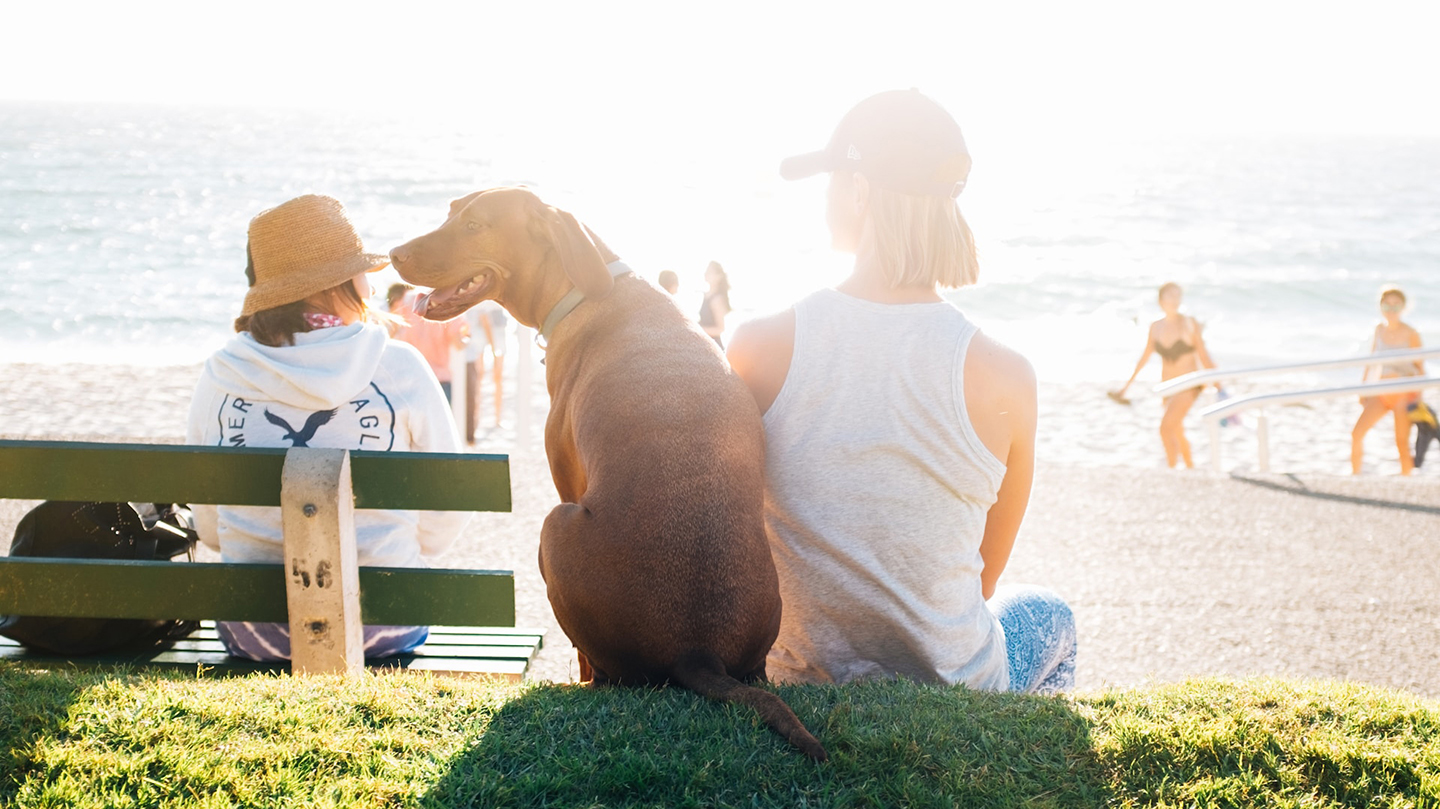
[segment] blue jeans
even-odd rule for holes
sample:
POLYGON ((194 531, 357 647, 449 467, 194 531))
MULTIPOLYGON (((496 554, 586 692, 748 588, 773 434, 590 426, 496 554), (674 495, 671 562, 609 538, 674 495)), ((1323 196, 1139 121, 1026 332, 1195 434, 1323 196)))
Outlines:
MULTIPOLYGON (((217 634, 230 655, 260 661, 281 661, 290 659, 291 650, 288 624, 263 622, 217 622, 217 634)), ((367 658, 385 657, 410 652, 428 639, 428 626, 401 626, 365 625, 363 629, 364 639, 364 653, 367 658)))
POLYGON ((1074 687, 1077 638, 1073 614, 1068 605, 1054 592, 1042 587, 1026 585, 1001 586, 986 604, 1000 622, 1005 634, 1010 684, 1010 691, 1051 695, 1074 687))

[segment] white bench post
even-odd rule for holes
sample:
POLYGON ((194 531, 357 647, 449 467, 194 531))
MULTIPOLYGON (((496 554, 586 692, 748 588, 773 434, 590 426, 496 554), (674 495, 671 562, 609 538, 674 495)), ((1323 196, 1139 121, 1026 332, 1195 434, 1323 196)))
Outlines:
POLYGON ((364 670, 363 635, 360 608, 353 494, 348 451, 336 449, 292 448, 286 452, 282 475, 281 494, 287 602, 291 640, 291 667, 294 674, 359 673, 364 670))

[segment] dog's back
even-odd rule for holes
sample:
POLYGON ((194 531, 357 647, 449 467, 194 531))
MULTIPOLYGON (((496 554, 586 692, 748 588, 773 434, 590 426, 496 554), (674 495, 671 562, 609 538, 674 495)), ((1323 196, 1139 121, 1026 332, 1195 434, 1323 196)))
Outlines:
POLYGON ((824 751, 778 697, 740 682, 763 678, 765 657, 778 632, 781 606, 776 575, 763 525, 763 430, 753 399, 710 339, 682 315, 667 296, 637 278, 621 276, 609 298, 580 308, 555 331, 547 359, 547 378, 553 402, 545 440, 559 488, 563 477, 584 474, 572 506, 558 507, 546 521, 541 563, 558 622, 592 665, 597 680, 620 683, 674 682, 708 697, 750 703, 774 728, 812 757, 824 759, 824 751))
POLYGON ((573 500, 587 511, 587 533, 597 542, 617 542, 616 555, 627 569, 614 571, 608 612, 624 604, 634 605, 635 621, 661 620, 667 624, 665 644, 656 644, 652 625, 642 631, 650 645, 623 655, 592 655, 592 663, 613 680, 652 679, 669 669, 695 638, 703 640, 731 669, 758 670, 779 626, 778 584, 763 527, 763 431, 753 400, 708 337, 687 321, 664 294, 633 277, 621 277, 611 296, 556 330, 546 365, 553 404, 546 450, 572 444, 584 476, 583 491, 573 500), (768 628, 761 638, 751 628, 758 623, 768 628))

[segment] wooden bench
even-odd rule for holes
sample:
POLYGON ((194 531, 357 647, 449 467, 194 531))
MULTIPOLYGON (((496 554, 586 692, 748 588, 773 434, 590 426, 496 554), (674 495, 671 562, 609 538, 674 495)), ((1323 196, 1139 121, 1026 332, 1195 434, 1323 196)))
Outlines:
POLYGON ((511 571, 357 567, 353 515, 354 508, 471 511, 510 511, 509 461, 505 456, 450 454, 57 442, 0 441, 0 498, 35 500, 171 502, 282 508, 285 564, 268 565, 74 559, 0 558, 0 614, 202 620, 201 629, 162 651, 63 658, 0 638, 0 659, 44 665, 131 665, 196 668, 223 673, 293 670, 297 673, 357 673, 366 666, 521 679, 543 640, 540 631, 515 629, 514 579, 511 571), (292 665, 259 663, 227 655, 215 633, 215 620, 288 622, 292 632, 292 665), (431 625, 429 641, 408 655, 364 661, 361 624, 431 625))

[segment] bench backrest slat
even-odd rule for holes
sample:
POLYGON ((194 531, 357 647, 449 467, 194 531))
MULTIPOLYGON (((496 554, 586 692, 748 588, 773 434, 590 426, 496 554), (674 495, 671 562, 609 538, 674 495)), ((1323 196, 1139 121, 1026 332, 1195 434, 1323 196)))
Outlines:
MULTIPOLYGON (((220 447, 62 442, 0 441, 0 498, 47 500, 201 503, 231 505, 279 506, 280 484, 286 449, 280 448, 220 447)), ((356 508, 510 512, 511 508, 509 460, 503 455, 352 451, 351 466, 356 508)))
MULTIPOLYGON (((24 558, 0 558, 0 613, 58 616, 163 619, 206 619, 286 622, 286 578, 280 565, 218 564, 24 558)), ((439 570, 412 568, 361 568, 360 573, 362 619, 366 624, 413 625, 515 626, 513 574, 509 571, 439 570)))

